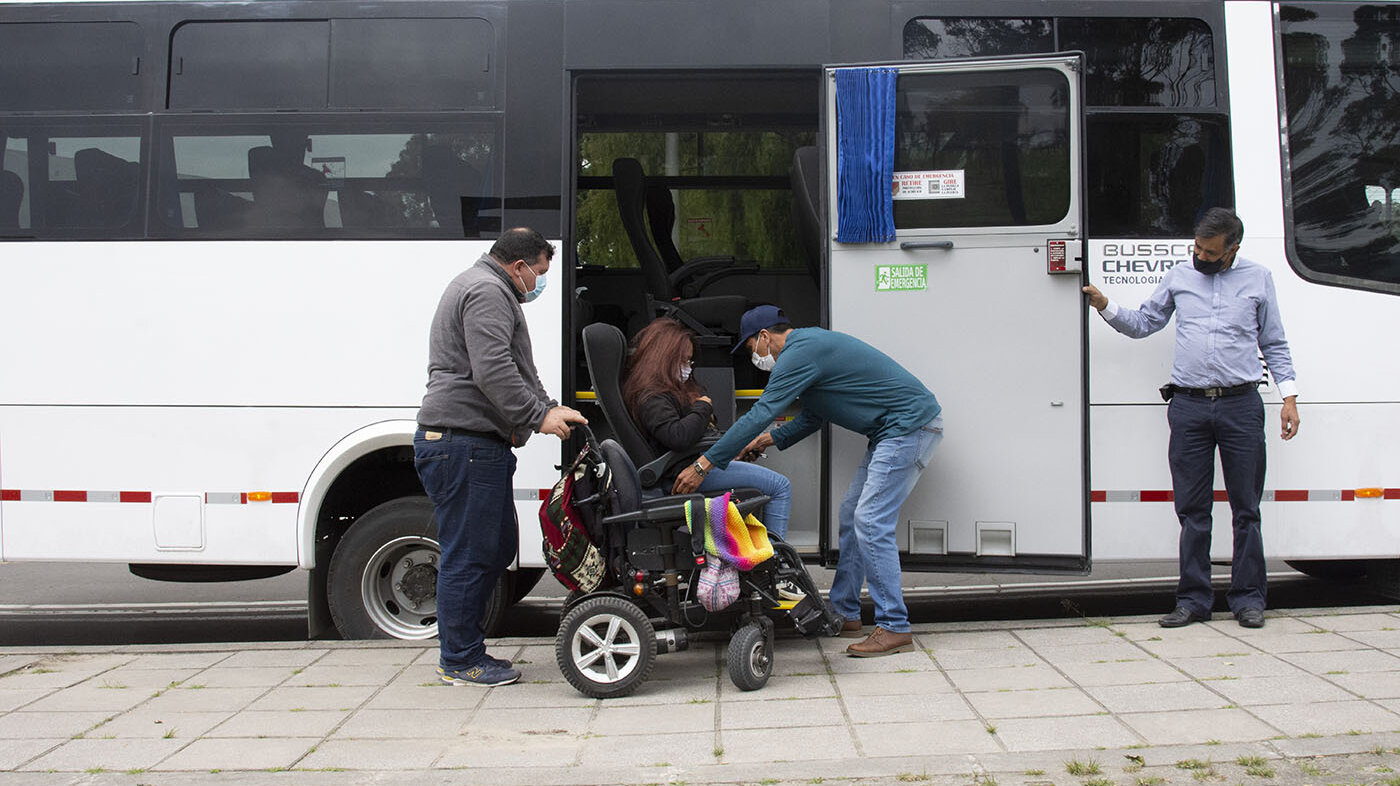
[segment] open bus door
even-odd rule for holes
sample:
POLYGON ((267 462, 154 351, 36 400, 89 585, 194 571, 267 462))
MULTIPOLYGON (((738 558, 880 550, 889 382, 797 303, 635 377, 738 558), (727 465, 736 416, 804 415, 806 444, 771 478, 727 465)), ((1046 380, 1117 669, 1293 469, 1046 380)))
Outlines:
MULTIPOLYGON (((876 345, 925 382, 944 407, 945 437, 900 515, 897 537, 904 565, 908 569, 984 571, 1088 571, 1090 560, 1088 460, 1087 313, 1081 292, 1085 243, 1082 54, 1072 53, 1032 57, 827 67, 825 76, 827 325, 876 345), (875 141, 862 150, 852 133, 882 111, 892 114, 876 137, 893 138, 893 170, 873 182, 893 184, 884 209, 893 222, 875 242, 843 242, 842 208, 853 216, 880 201, 843 177, 838 160, 856 169, 879 157, 875 141), (885 91, 875 107, 849 86, 876 71, 894 80, 892 103, 885 91)), ((821 544, 824 562, 836 556, 839 504, 866 448, 865 438, 833 427, 824 468, 829 496, 821 544)))

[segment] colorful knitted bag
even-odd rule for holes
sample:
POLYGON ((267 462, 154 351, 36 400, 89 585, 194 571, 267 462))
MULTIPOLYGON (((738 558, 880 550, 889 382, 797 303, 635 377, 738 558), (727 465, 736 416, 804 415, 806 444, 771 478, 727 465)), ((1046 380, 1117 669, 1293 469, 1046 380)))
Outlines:
POLYGON ((740 571, 749 571, 773 556, 774 551, 766 529, 756 517, 750 514, 746 517, 741 514, 727 493, 706 500, 707 513, 704 540, 706 553, 717 557, 724 562, 733 565, 740 571))

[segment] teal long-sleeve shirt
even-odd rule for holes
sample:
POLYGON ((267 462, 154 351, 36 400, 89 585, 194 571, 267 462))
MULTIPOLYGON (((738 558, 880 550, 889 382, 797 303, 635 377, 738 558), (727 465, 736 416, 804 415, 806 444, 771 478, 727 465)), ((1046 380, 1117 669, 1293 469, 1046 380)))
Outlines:
POLYGON ((801 412, 795 419, 772 433, 776 447, 784 449, 818 430, 827 421, 866 436, 873 442, 912 433, 940 414, 941 408, 936 398, 919 379, 882 352, 852 336, 819 328, 803 328, 790 331, 761 398, 705 455, 711 464, 723 468, 794 401, 801 397, 801 412))

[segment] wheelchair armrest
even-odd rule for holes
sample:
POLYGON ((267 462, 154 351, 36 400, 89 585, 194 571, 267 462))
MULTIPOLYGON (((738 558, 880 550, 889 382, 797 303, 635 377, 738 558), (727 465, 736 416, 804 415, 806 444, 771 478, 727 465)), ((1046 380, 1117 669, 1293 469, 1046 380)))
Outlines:
POLYGON ((740 514, 745 516, 761 508, 772 499, 768 496, 759 494, 753 497, 735 501, 734 502, 740 514))
POLYGON ((691 494, 687 495, 674 495, 642 500, 642 510, 605 517, 601 522, 605 524, 653 524, 671 522, 676 526, 684 526, 686 519, 685 507, 687 503, 693 500, 703 504, 705 497, 701 494, 691 494))
POLYGON ((668 451, 650 462, 638 468, 639 481, 643 489, 651 489, 674 467, 687 465, 693 462, 718 441, 718 437, 707 437, 684 451, 668 451))

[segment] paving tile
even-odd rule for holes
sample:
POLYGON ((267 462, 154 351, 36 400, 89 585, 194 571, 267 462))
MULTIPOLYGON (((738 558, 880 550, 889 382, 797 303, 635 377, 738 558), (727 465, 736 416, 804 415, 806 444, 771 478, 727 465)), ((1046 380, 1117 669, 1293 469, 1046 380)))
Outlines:
POLYGON ((1323 675, 1330 672, 1343 671, 1348 673, 1400 671, 1400 658, 1390 653, 1372 649, 1341 652, 1306 653, 1292 653, 1279 656, 1284 660, 1317 675, 1323 675))
POLYGON ((1226 657, 1209 657, 1177 658, 1170 661, 1173 665, 1197 679, 1212 680, 1223 678, 1297 676, 1302 675, 1306 672, 1279 657, 1268 654, 1259 653, 1250 655, 1233 655, 1226 657))
POLYGON ((993 650, 953 650, 933 653, 934 661, 945 670, 975 669, 1009 667, 1017 667, 1042 664, 1042 659, 1030 647, 1007 647, 993 650))
POLYGON ((257 650, 243 650, 232 655, 220 662, 220 666, 233 667, 279 667, 304 668, 328 654, 329 650, 319 649, 259 649, 257 650))
MULTIPOLYGON (((832 677, 823 673, 819 675, 789 676, 773 675, 764 687, 755 691, 744 691, 733 684, 727 674, 718 681, 718 688, 721 700, 726 703, 761 702, 790 699, 806 699, 832 697, 836 695, 837 691, 832 682, 832 677)), ((846 676, 876 676, 887 677, 896 675, 842 675, 846 676)), ((917 672, 926 675, 930 672, 917 672)))
MULTIPOLYGON (((578 759, 581 750, 588 750, 597 745, 604 746, 620 744, 619 748, 629 748, 636 737, 606 738, 614 741, 606 744, 603 739, 591 738, 585 741, 568 735, 528 735, 516 733, 484 731, 469 737, 449 741, 445 750, 435 764, 435 768, 460 768, 465 769, 499 767, 525 768, 570 766, 578 759)), ((662 748, 653 748, 642 753, 664 755, 671 752, 662 748)), ((712 735, 702 735, 704 743, 713 739, 712 735)), ((610 765, 604 760, 600 765, 610 765)))
POLYGON ((937 671, 938 666, 929 653, 916 648, 915 651, 873 658, 859 657, 851 657, 845 653, 845 647, 860 640, 828 639, 828 641, 843 641, 840 650, 829 654, 827 663, 832 673, 868 673, 914 671, 937 671))
POLYGON ((84 771, 97 769, 119 771, 138 769, 149 769, 187 744, 188 740, 162 739, 79 739, 69 741, 53 751, 25 765, 24 770, 84 771))
MULTIPOLYGON (((405 709, 423 707, 438 709, 452 708, 470 711, 481 705, 488 695, 488 691, 471 686, 455 686, 439 682, 426 685, 406 685, 399 683, 384 687, 360 708, 365 709, 405 709)), ((526 690, 535 686, 518 684, 490 690, 526 690)), ((528 704, 506 702, 500 706, 508 708, 512 706, 532 706, 528 704)))
POLYGON ((54 689, 36 689, 21 690, 0 690, 0 713, 6 712, 23 707, 54 692, 54 689))
POLYGON ((1364 649, 1366 645, 1361 644, 1351 638, 1335 633, 1323 631, 1298 633, 1283 633, 1271 632, 1261 635, 1254 631, 1240 635, 1240 640, 1265 652, 1278 654, 1287 653, 1339 651, 1364 649))
POLYGON ((32 655, 13 654, 15 655, 0 655, 0 675, 25 667, 39 659, 40 656, 32 655))
POLYGON ((300 737, 322 737, 328 734, 351 713, 343 710, 315 710, 299 711, 277 710, 245 710, 234 715, 205 733, 206 738, 300 737))
POLYGON ((36 738, 34 739, 0 739, 0 771, 6 771, 19 768, 23 764, 49 750, 67 742, 67 738, 36 738))
POLYGON ((1312 702, 1342 701, 1354 698, 1352 694, 1315 676, 1304 674, 1292 676, 1270 677, 1251 677, 1234 680, 1217 680, 1210 683, 1212 689, 1226 696, 1232 703, 1244 706, 1287 703, 1305 705, 1312 702))
POLYGON ((1375 732, 1400 730, 1400 715, 1367 701, 1342 701, 1338 702, 1307 702, 1251 707, 1250 712, 1288 735, 1321 734, 1327 735, 1344 734, 1350 731, 1375 732))
POLYGON ((1061 646, 1037 646, 1033 649, 1039 657, 1057 666, 1077 664, 1092 664, 1110 662, 1121 660, 1140 660, 1150 658, 1140 647, 1121 638, 1116 638, 1111 641, 1088 644, 1081 644, 1061 646))
MULTIPOLYGON (((722 754, 722 746, 718 744, 713 733, 633 735, 592 737, 583 742, 579 754, 580 767, 656 767, 664 765, 686 767, 719 763, 716 753, 722 754)), ((649 782, 644 771, 639 771, 635 782, 649 782)), ((447 764, 445 756, 438 766, 447 764)))
POLYGON ((1203 709, 1145 713, 1125 713, 1118 716, 1119 720, 1138 732, 1152 745, 1205 744, 1212 741, 1229 742, 1264 740, 1277 736, 1280 732, 1240 708, 1225 709, 1203 709))
POLYGON ((406 666, 416 661, 423 652, 438 653, 437 647, 426 648, 422 647, 387 646, 385 647, 363 648, 359 647, 331 650, 315 662, 315 668, 330 666, 406 666))
POLYGON ((1218 634, 1196 637, 1163 637, 1161 641, 1143 640, 1139 644, 1142 648, 1161 658, 1171 660, 1194 657, 1239 656, 1257 654, 1261 651, 1237 639, 1218 634))
POLYGON ((660 705, 617 706, 605 701, 598 710, 589 728, 592 733, 606 735, 661 734, 682 732, 697 733, 712 733, 715 728, 716 705, 710 702, 660 705))
POLYGON ((1266 610, 1266 624, 1265 628, 1251 629, 1240 626, 1228 612, 1221 612, 1215 625, 1228 634, 1251 640, 1266 640, 1274 637, 1305 633, 1314 634, 1325 630, 1327 626, 1321 623, 1320 618, 1314 617, 1304 617, 1282 616, 1280 612, 1266 610))
POLYGON ((1022 717, 1039 717, 1069 715, 1090 715, 1104 711, 1104 707, 1081 690, 1072 688, 1020 691, 969 693, 965 697, 983 717, 991 719, 1022 717))
POLYGON ((1220 618, 1221 622, 1210 622, 1194 624, 1178 628, 1163 628, 1154 621, 1114 625, 1115 631, 1124 633, 1124 638, 1130 641, 1140 643, 1155 641, 1167 641, 1206 640, 1224 636, 1226 622, 1233 628, 1238 628, 1237 624, 1227 616, 1218 614, 1212 616, 1220 618))
POLYGON ((202 735, 232 715, 228 712, 155 712, 139 709, 118 716, 85 734, 86 738, 158 738, 191 740, 202 735))
MULTIPOLYGON (((381 686, 388 683, 404 670, 406 665, 359 665, 351 667, 339 666, 329 666, 318 663, 288 677, 283 685, 290 687, 366 686, 381 686)), ((435 670, 429 674, 429 679, 438 677, 435 670)))
POLYGON ((1383 699, 1400 698, 1400 672, 1370 672, 1366 673, 1333 675, 1329 674, 1322 675, 1329 681, 1364 698, 1373 699, 1383 699))
MULTIPOLYGON (((612 707, 652 705, 666 705, 671 706, 703 701, 714 701, 718 699, 720 680, 706 677, 705 679, 675 679, 663 680, 649 679, 639 687, 637 691, 625 697, 607 699, 602 705, 612 707)), ((555 690, 553 706, 590 706, 598 701, 584 696, 566 682, 550 685, 555 690)), ((496 696, 488 697, 485 708, 493 707, 496 696)), ((722 679, 727 687, 731 687, 727 676, 722 679)), ((518 702, 511 701, 511 705, 520 706, 518 702)))
POLYGON ((1327 615, 1305 617, 1305 620, 1321 628, 1339 632, 1362 631, 1379 631, 1384 628, 1400 628, 1400 617, 1393 613, 1360 613, 1354 614, 1338 613, 1327 615))
POLYGON ((769 702, 722 703, 719 714, 720 728, 725 730, 751 728, 760 729, 786 729, 792 726, 824 726, 829 728, 843 725, 845 721, 840 702, 836 698, 821 699, 780 700, 769 702))
POLYGON ((203 685, 207 688, 219 688, 270 687, 279 685, 293 677, 294 668, 285 666, 265 667, 233 667, 219 666, 202 671, 185 681, 186 685, 194 684, 203 685))
POLYGON ((962 696, 955 693, 946 694, 889 696, 864 696, 848 697, 844 699, 849 719, 853 723, 866 723, 881 724, 893 722, 917 722, 972 719, 976 716, 962 696))
POLYGON ((117 686, 137 690, 143 690, 149 693, 181 684, 194 675, 200 674, 203 670, 192 668, 179 668, 162 670, 133 668, 130 664, 106 671, 87 680, 73 688, 91 688, 100 687, 111 689, 117 686))
POLYGON ((1086 688, 1087 692, 1114 713, 1173 711, 1216 708, 1229 702, 1196 682, 1173 682, 1152 684, 1104 686, 1086 688))
POLYGON ((913 672, 879 673, 847 673, 834 675, 836 686, 843 697, 862 696, 950 693, 956 690, 944 674, 934 671, 915 671, 913 672))
MULTIPOLYGON (((1359 631, 1350 631, 1339 634, 1365 645, 1389 651, 1400 650, 1400 621, 1393 625, 1391 630, 1359 631)), ((4 681, 0 679, 0 686, 4 685, 4 681)))
MULTIPOLYGON (((469 714, 461 710, 416 708, 418 709, 366 709, 355 712, 334 732, 333 739, 353 738, 402 738, 433 737, 448 738, 455 737, 466 723, 469 714)), ((322 734, 331 733, 327 728, 322 734)), ((547 722, 547 718, 541 718, 541 722, 547 722)), ((300 736, 313 736, 309 733, 300 736)))
POLYGON ((282 686, 265 694, 250 704, 248 709, 259 710, 284 710, 299 709, 303 710, 350 709, 358 708, 378 690, 378 686, 306 687, 292 687, 282 686))
POLYGON ((935 654, 952 650, 982 650, 1025 646, 1011 632, 1002 630, 984 631, 935 633, 931 634, 921 633, 920 637, 925 646, 933 650, 935 654))
POLYGON ((291 767, 322 740, 317 738, 206 738, 194 741, 151 769, 164 771, 257 771, 291 767))
POLYGON ((779 729, 727 729, 721 733, 720 738, 723 749, 722 761, 726 764, 799 761, 813 754, 803 746, 790 744, 793 739, 821 739, 820 758, 852 759, 857 756, 856 748, 848 735, 826 726, 816 727, 783 726, 779 729))
POLYGON ((591 720, 597 711, 593 708, 553 708, 546 712, 541 712, 537 709, 496 709, 475 713, 468 722, 459 729, 460 734, 470 734, 485 730, 499 730, 535 734, 562 734, 580 736, 588 732, 591 720))
POLYGON ((296 764, 296 770, 371 770, 395 772, 430 769, 438 758, 454 743, 446 739, 420 739, 408 744, 401 740, 338 740, 332 739, 317 746, 316 750, 296 764))
POLYGON ((1008 750, 1017 751, 1090 749, 1101 747, 1124 747, 1144 742, 1137 734, 1109 715, 1095 715, 1051 718, 1018 718, 997 720, 997 737, 1008 750))
POLYGON ((112 714, 107 712, 40 712, 24 710, 0 716, 0 739, 28 739, 61 737, 68 738, 83 732, 101 722, 112 714))
POLYGON ((1045 665, 951 671, 946 674, 951 682, 960 690, 967 692, 1009 690, 1025 690, 1072 686, 1057 670, 1045 665))
POLYGON ((122 686, 112 683, 113 687, 92 686, 89 682, 78 686, 55 692, 26 706, 23 711, 52 711, 56 712, 79 711, 103 711, 109 713, 125 711, 152 698, 153 690, 149 688, 139 689, 122 686))
POLYGON ((1109 646, 1118 642, 1120 638, 1110 628, 1099 625, 1082 625, 1071 627, 1065 627, 1020 629, 1015 631, 1015 637, 1027 645, 1037 649, 1041 647, 1059 647, 1075 645, 1092 645, 1109 646))
POLYGON ((243 709, 269 690, 262 687, 234 688, 199 688, 178 687, 167 690, 142 706, 146 709, 165 712, 186 711, 237 711, 243 709))
POLYGON ((1083 687, 1184 681, 1190 678, 1160 660, 1144 656, 1142 659, 1103 663, 1080 663, 1060 664, 1059 669, 1071 680, 1083 687))
POLYGON ((166 671, 189 669, 205 669, 232 658, 234 654, 226 651, 215 651, 213 652, 165 652, 143 653, 137 655, 122 668, 127 669, 136 669, 166 671))
MULTIPOLYGON (((933 751, 945 751, 970 754, 996 752, 1003 749, 997 739, 982 722, 975 720, 953 720, 916 723, 891 723, 876 725, 856 725, 853 729, 865 756, 874 757, 915 756, 926 755, 933 751)), ((820 737, 824 746, 829 738, 836 736, 834 732, 820 737)))

